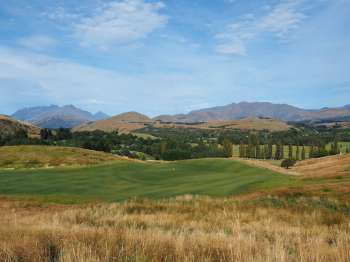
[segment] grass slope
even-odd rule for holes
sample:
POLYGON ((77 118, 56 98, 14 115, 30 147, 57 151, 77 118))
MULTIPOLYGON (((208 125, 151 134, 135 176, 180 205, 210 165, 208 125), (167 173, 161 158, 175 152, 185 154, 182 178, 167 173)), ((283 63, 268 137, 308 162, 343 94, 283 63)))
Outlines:
POLYGON ((118 201, 136 197, 159 198, 171 197, 178 195, 193 194, 215 196, 225 196, 290 185, 298 182, 294 178, 227 159, 202 159, 163 163, 157 162, 147 163, 133 162, 121 160, 112 164, 81 168, 68 168, 52 169, 5 171, 0 171, 0 195, 6 195, 27 197, 56 202, 106 201, 118 201))
POLYGON ((5 146, 0 148, 0 168, 37 168, 44 167, 67 166, 71 166, 94 165, 120 159, 121 158, 111 154, 78 148, 46 146, 5 146))
POLYGON ((298 162, 296 166, 291 169, 302 174, 306 177, 330 177, 343 176, 350 177, 350 170, 346 170, 350 162, 350 154, 343 154, 341 155, 337 155, 320 158, 310 159, 304 161, 298 162))

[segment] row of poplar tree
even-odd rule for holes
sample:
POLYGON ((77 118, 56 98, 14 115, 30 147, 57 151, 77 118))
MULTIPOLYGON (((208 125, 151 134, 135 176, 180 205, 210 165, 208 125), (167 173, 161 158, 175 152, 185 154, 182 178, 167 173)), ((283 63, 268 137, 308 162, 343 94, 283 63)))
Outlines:
POLYGON ((309 151, 307 155, 305 146, 298 146, 286 145, 278 144, 274 145, 271 143, 265 145, 255 144, 245 144, 241 143, 239 147, 239 156, 242 158, 270 159, 280 160, 283 159, 304 160, 307 158, 323 157, 323 156, 339 154, 340 153, 339 146, 337 140, 332 144, 330 149, 327 149, 326 146, 309 146, 309 151), (287 151, 289 155, 284 154, 287 151), (285 151, 285 147, 289 148, 285 151), (296 150, 292 149, 296 146, 296 150))

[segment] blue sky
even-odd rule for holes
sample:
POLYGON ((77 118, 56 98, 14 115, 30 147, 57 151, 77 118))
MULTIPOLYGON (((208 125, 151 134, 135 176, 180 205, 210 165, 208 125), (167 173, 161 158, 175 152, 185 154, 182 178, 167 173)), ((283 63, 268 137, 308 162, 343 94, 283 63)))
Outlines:
POLYGON ((94 112, 100 110, 113 114, 134 110, 150 115, 182 113, 201 108, 243 101, 266 101, 290 104, 306 108, 317 108, 327 106, 339 106, 350 103, 350 0, 344 0, 145 0, 84 0, 80 1, 58 0, 11 0, 0 3, 0 113, 10 114, 19 108, 39 105, 72 104, 94 112))

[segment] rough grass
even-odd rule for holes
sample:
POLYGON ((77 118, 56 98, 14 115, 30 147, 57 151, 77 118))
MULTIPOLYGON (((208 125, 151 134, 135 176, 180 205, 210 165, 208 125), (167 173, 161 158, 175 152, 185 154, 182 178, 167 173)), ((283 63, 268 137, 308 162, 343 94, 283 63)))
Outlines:
POLYGON ((299 180, 269 170, 247 165, 239 162, 227 159, 202 159, 172 162, 133 162, 123 160, 110 164, 80 168, 64 168, 29 170, 6 170, 0 171, 0 195, 8 195, 20 197, 36 197, 43 200, 63 202, 70 201, 118 201, 136 197, 163 198, 186 194, 216 196, 220 197, 251 192, 258 190, 268 190, 276 187, 299 184, 299 180))
POLYGON ((292 168, 293 170, 302 174, 307 177, 340 177, 338 176, 350 177, 350 173, 346 170, 350 162, 350 154, 344 154, 340 155, 337 155, 320 158, 310 159, 303 161, 297 163, 295 167, 292 168))
POLYGON ((40 168, 45 167, 68 166, 96 165, 97 164, 113 161, 120 159, 120 158, 110 154, 89 150, 79 148, 44 146, 4 146, 0 148, 0 168, 4 169, 5 168, 40 168))
POLYGON ((152 261, 321 261, 348 261, 350 254, 350 239, 349 206, 332 200, 313 197, 291 195, 287 197, 262 197, 241 202, 229 199, 194 198, 190 196, 185 196, 174 199, 158 201, 145 200, 111 204, 99 204, 84 206, 57 206, 37 204, 31 202, 1 201, 0 206, 0 256, 3 261, 152 261))

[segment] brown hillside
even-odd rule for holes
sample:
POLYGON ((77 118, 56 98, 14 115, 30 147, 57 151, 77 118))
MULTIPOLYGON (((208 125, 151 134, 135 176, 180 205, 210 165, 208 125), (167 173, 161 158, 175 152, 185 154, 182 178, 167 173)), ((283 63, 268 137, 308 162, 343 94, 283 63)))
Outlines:
POLYGON ((153 125, 158 128, 187 128, 210 129, 229 129, 252 130, 261 130, 278 131, 282 131, 287 130, 291 128, 287 123, 274 119, 266 118, 244 118, 244 119, 228 121, 213 121, 202 123, 196 124, 186 123, 180 124, 182 123, 169 123, 157 122, 153 125))
POLYGON ((244 118, 244 119, 233 121, 212 121, 207 123, 208 126, 213 128, 217 128, 221 127, 227 129, 231 129, 252 130, 263 130, 278 131, 282 131, 290 129, 290 126, 286 123, 275 119, 265 118, 244 118))
POLYGON ((118 130, 120 132, 127 133, 145 127, 145 125, 150 123, 153 121, 146 116, 136 112, 128 112, 103 120, 89 123, 78 126, 73 129, 73 131, 87 131, 100 130, 110 132, 118 130))
POLYGON ((320 158, 310 159, 298 162, 296 166, 292 168, 292 170, 305 176, 310 177, 325 177, 346 176, 350 176, 350 154, 341 154, 343 155, 338 155, 320 158))
POLYGON ((33 125, 29 123, 18 121, 10 117, 4 115, 0 115, 0 137, 5 138, 3 139, 9 138, 13 136, 17 133, 23 131, 27 133, 29 137, 36 137, 40 135, 40 128, 33 125))

